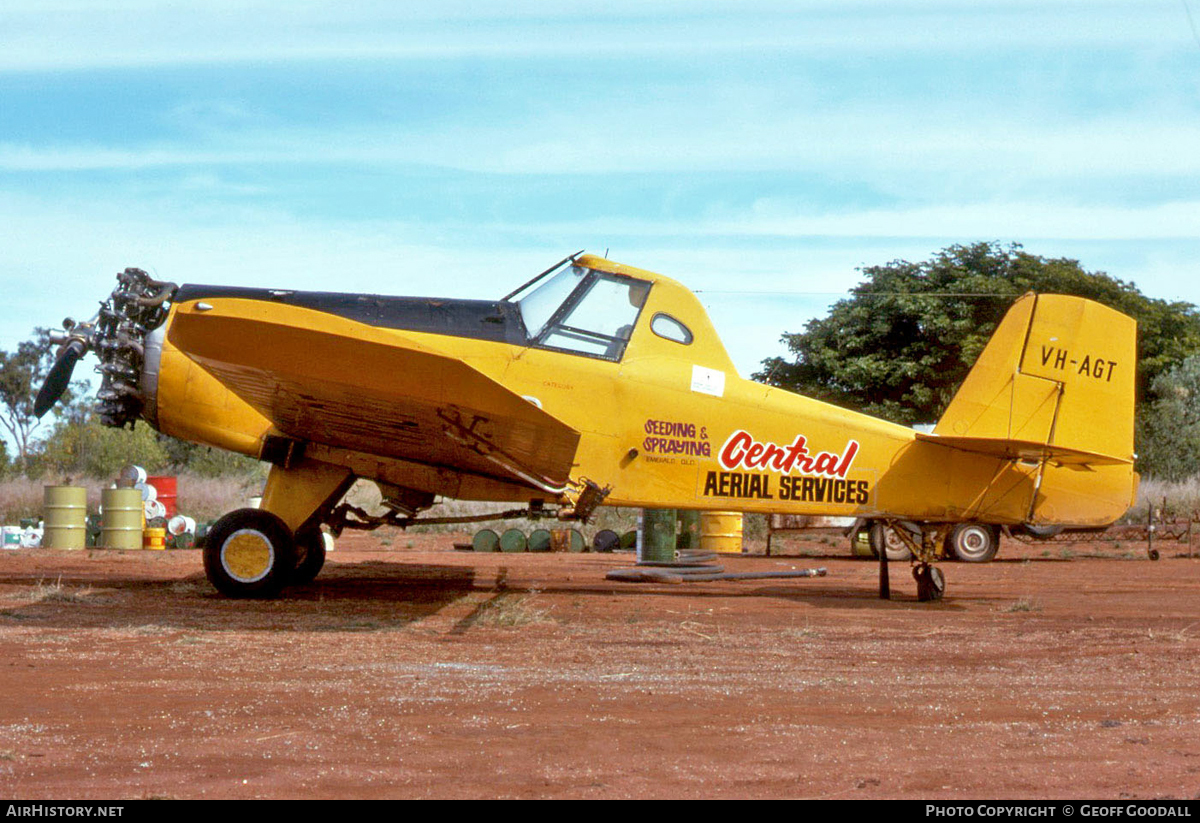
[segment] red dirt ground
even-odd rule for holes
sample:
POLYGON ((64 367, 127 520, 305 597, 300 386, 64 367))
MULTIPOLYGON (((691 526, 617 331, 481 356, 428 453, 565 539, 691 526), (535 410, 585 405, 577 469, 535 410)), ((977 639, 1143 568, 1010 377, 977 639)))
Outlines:
POLYGON ((806 797, 853 798, 1196 798, 1200 793, 1200 562, 1167 545, 1159 562, 1145 560, 1145 543, 1113 547, 1004 544, 998 561, 985 565, 945 564, 948 597, 940 604, 918 604, 907 564, 891 564, 894 600, 877 599, 877 566, 828 543, 790 544, 820 557, 732 557, 723 562, 729 571, 828 567, 826 578, 666 585, 607 582, 604 572, 633 563, 629 555, 485 555, 452 550, 455 535, 397 537, 394 551, 362 535, 343 541, 318 580, 275 601, 231 601, 216 595, 204 579, 199 552, 0 551, 0 798, 806 797))

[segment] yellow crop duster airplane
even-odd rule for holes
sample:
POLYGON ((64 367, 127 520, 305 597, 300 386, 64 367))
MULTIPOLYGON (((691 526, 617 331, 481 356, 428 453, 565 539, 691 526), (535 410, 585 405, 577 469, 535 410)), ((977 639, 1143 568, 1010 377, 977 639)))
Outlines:
POLYGON ((1104 527, 1128 509, 1135 491, 1133 429, 1136 329, 1133 319, 1084 298, 1029 294, 1014 303, 932 434, 924 433, 740 378, 696 295, 671 278, 577 253, 498 301, 435 299, 163 283, 128 268, 94 320, 66 326, 58 359, 39 395, 36 412, 43 415, 64 392, 76 360, 96 350, 103 379, 96 408, 104 423, 125 427, 140 417, 165 434, 261 458, 272 465, 260 508, 234 510, 212 525, 203 554, 207 576, 218 590, 233 597, 263 597, 314 578, 325 560, 321 530, 408 524, 437 497, 516 502, 563 519, 585 519, 600 505, 849 516, 886 525, 910 547, 921 600, 940 598, 945 583, 934 563, 948 538, 969 553, 997 540, 997 527, 1104 527), (377 518, 340 501, 356 477, 377 482, 391 513, 377 518))

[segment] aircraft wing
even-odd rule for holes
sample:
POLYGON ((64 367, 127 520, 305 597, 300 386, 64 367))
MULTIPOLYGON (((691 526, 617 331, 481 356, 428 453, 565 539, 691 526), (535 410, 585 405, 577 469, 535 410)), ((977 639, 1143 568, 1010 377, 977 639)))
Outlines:
POLYGON ((171 342, 274 424, 283 434, 301 440, 458 469, 558 492, 567 483, 580 433, 461 360, 438 351, 400 331, 377 327, 320 311, 262 300, 216 297, 177 305, 167 335, 171 342))
POLYGON ((1009 459, 1036 461, 1046 460, 1063 465, 1083 467, 1097 465, 1131 464, 1133 460, 1030 440, 942 435, 917 432, 917 440, 937 443, 960 450, 1009 459))

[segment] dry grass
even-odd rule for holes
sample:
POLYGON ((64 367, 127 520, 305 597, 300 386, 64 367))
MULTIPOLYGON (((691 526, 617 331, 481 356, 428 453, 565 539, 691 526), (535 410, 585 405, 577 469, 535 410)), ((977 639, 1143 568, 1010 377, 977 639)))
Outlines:
POLYGON ((1127 522, 1136 523, 1145 523, 1149 506, 1165 511, 1168 517, 1172 515, 1183 517, 1193 514, 1200 516, 1200 475, 1183 481, 1167 481, 1143 478, 1139 485, 1136 502, 1123 519, 1127 522))
POLYGON ((28 603, 54 602, 59 603, 83 603, 95 592, 89 588, 72 588, 62 585, 61 578, 51 583, 40 579, 32 588, 17 595, 15 599, 28 603))
POLYGON ((474 622, 475 625, 501 628, 515 628, 532 624, 548 622, 550 609, 538 606, 535 602, 539 593, 535 590, 521 596, 501 594, 480 606, 474 622))
MULTIPOLYGON (((261 493, 262 481, 255 477, 230 476, 214 477, 184 473, 177 475, 178 494, 177 503, 179 511, 199 521, 212 520, 232 509, 246 506, 249 498, 261 493)), ((32 479, 23 477, 10 478, 0 482, 0 524, 15 525, 21 518, 41 517, 43 513, 44 487, 48 485, 72 485, 86 487, 89 513, 99 510, 102 489, 111 485, 112 479, 60 477, 32 479)))
POLYGON ((1007 613, 1030 612, 1042 611, 1042 605, 1040 601, 1027 597, 1021 597, 1016 601, 1004 608, 1003 611, 1007 613))

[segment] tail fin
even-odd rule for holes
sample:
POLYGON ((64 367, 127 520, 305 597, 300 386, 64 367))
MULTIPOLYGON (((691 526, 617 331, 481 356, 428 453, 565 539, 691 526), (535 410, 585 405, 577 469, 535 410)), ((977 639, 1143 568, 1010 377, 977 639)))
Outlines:
POLYGON ((1132 470, 1136 349, 1136 322, 1126 315, 1084 298, 1059 295, 1030 295, 1020 298, 1011 308, 935 428, 932 439, 959 449, 1043 463, 1036 496, 1031 505, 1030 521, 1093 525, 1115 521, 1130 503, 1137 479, 1132 470))

